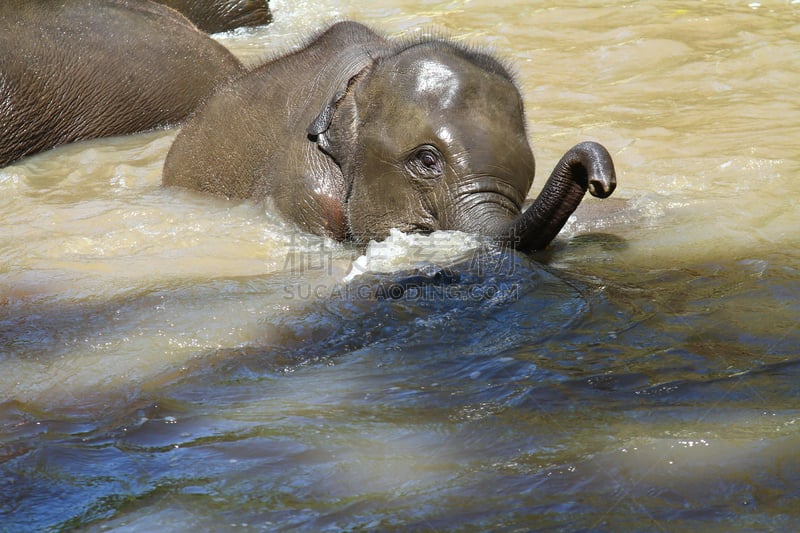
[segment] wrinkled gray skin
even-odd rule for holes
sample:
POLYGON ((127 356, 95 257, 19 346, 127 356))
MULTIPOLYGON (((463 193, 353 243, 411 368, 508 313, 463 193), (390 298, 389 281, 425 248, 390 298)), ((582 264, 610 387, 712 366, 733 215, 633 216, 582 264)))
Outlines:
POLYGON ((179 11, 197 25, 200 29, 209 33, 213 33, 225 31, 240 27, 250 27, 268 24, 272 19, 271 13, 268 6, 268 0, 153 0, 159 3, 169 6, 179 11))
POLYGON ((406 232, 429 232, 443 228, 489 235, 526 252, 543 248, 556 236, 587 190, 596 196, 609 196, 615 187, 614 167, 607 151, 596 143, 580 143, 563 157, 538 199, 522 214, 521 208, 534 177, 534 160, 527 138, 522 99, 505 67, 491 56, 439 39, 408 42, 387 40, 358 23, 344 22, 332 26, 300 51, 275 60, 222 87, 188 121, 174 143, 165 162, 164 182, 233 198, 272 199, 281 213, 305 230, 337 239, 364 242, 384 239, 393 227, 406 232))
POLYGON ((173 9, 149 1, 97 0, 65 1, 46 0, 4 0, 0 14, 0 168, 21 158, 68 142, 136 132, 182 121, 209 91, 228 77, 240 74, 244 69, 234 56, 173 9))

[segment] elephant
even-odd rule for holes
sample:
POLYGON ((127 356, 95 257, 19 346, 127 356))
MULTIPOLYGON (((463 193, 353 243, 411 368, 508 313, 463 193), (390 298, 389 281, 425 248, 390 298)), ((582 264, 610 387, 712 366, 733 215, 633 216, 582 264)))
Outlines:
POLYGON ((245 68, 227 49, 196 28, 190 21, 171 8, 150 1, 100 0, 63 1, 45 0, 5 0, 0 15, 0 168, 27 156, 72 141, 132 133, 181 122, 213 88, 229 77, 243 73, 245 68))
POLYGON ((163 182, 165 186, 179 186, 232 198, 257 200, 269 199, 281 214, 304 230, 338 240, 362 243, 385 238, 392 227, 408 233, 455 230, 486 235, 503 244, 526 252, 542 249, 557 235, 588 189, 596 197, 608 197, 617 185, 613 162, 606 148, 595 142, 582 142, 565 153, 538 198, 523 213, 522 208, 534 177, 534 158, 528 141, 522 97, 507 67, 493 56, 442 37, 390 40, 358 22, 340 21, 317 35, 302 49, 276 59, 220 86, 183 125, 164 161, 163 182))
POLYGON ((250 27, 268 24, 272 19, 267 0, 153 0, 159 3, 169 6, 179 11, 197 25, 199 29, 209 33, 216 33, 242 27, 250 27))

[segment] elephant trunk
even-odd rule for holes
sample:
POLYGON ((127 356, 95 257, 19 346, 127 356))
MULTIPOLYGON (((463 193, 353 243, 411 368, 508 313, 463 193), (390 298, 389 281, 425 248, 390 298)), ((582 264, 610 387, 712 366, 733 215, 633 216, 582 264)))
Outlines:
POLYGON ((562 157, 539 195, 530 207, 515 220, 502 229, 498 237, 503 244, 525 252, 529 252, 543 249, 552 241, 581 202, 587 190, 595 197, 605 198, 611 195, 616 186, 616 178, 611 156, 603 146, 594 142, 583 142, 573 147, 562 157))

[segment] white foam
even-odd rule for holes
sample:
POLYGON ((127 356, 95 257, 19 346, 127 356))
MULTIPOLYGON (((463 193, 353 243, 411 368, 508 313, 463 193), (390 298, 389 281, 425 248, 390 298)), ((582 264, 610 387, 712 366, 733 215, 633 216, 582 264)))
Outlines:
POLYGON ((350 270, 343 281, 348 282, 365 273, 386 273, 433 264, 440 266, 446 266, 462 260, 481 246, 481 242, 478 236, 456 231, 437 231, 430 234, 407 234, 392 228, 389 237, 380 242, 370 241, 364 254, 360 256, 353 262, 350 270))

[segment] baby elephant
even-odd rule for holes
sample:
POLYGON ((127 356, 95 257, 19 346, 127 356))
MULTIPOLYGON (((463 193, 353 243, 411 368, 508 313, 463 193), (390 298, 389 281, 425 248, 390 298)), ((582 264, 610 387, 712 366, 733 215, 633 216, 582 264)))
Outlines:
POLYGON ((72 141, 131 133, 183 120, 211 89, 229 77, 244 71, 240 63, 229 51, 196 28, 191 22, 174 10, 150 1, 90 0, 59 2, 51 0, 4 0, 0 9, 0 168, 26 156, 72 141))
POLYGON ((589 142, 578 144, 564 155, 537 200, 523 213, 522 207, 534 177, 534 159, 527 138, 522 98, 506 67, 488 54, 443 39, 389 40, 357 22, 340 22, 327 29, 300 51, 283 56, 223 85, 200 107, 179 133, 165 161, 164 182, 233 198, 272 199, 281 213, 308 232, 361 243, 385 238, 393 227, 409 233, 447 229, 484 234, 523 251, 542 249, 555 237, 588 190, 597 197, 610 196, 616 184, 612 159, 601 145, 589 142))

